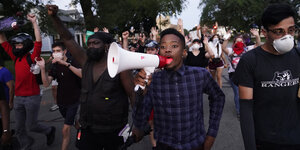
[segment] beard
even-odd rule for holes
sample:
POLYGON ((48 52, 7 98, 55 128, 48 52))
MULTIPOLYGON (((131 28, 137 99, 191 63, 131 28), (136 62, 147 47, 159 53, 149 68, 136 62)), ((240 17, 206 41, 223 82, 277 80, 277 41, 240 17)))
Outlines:
POLYGON ((94 48, 88 48, 86 54, 87 52, 88 60, 88 61, 97 62, 101 60, 106 53, 104 49, 94 48))
POLYGON ((21 57, 25 55, 28 51, 27 51, 23 48, 17 48, 13 47, 12 52, 16 57, 21 57))

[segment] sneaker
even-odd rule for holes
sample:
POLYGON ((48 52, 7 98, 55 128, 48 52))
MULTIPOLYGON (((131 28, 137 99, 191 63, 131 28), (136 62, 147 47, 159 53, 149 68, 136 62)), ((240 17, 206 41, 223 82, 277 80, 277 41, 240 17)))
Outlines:
POLYGON ((54 105, 50 107, 49 111, 52 111, 50 112, 55 111, 59 109, 59 106, 56 104, 54 104, 54 105))
POLYGON ((53 144, 55 138, 55 134, 56 128, 53 126, 51 126, 51 130, 49 134, 46 135, 47 139, 47 144, 49 147, 49 145, 53 144))

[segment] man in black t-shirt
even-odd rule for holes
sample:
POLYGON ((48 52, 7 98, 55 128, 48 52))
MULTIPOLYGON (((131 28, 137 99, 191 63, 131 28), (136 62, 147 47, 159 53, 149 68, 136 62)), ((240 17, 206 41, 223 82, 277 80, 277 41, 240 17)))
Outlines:
POLYGON ((62 132, 63 136, 62 147, 61 149, 63 150, 67 149, 70 139, 70 130, 72 125, 74 125, 75 116, 79 105, 79 100, 81 84, 81 75, 82 77, 81 69, 76 63, 66 56, 67 50, 62 42, 57 42, 52 45, 53 56, 52 65, 48 75, 46 74, 45 69, 45 62, 43 59, 37 62, 41 69, 43 84, 45 87, 49 86, 53 79, 57 79, 58 84, 57 91, 57 105, 59 106, 59 110, 62 115, 65 119, 63 128, 62 132))
POLYGON ((294 48, 295 20, 295 14, 291 7, 285 4, 271 4, 264 12, 262 16, 262 23, 264 28, 262 32, 266 38, 266 42, 261 46, 243 55, 239 63, 235 72, 234 80, 239 87, 240 95, 240 117, 241 127, 245 148, 247 150, 300 150, 300 101, 297 95, 299 88, 300 62, 300 52, 294 48))

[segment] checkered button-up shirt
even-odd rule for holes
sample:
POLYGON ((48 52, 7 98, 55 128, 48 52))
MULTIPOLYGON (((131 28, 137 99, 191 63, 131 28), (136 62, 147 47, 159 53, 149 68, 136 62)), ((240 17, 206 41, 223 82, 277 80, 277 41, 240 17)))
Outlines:
POLYGON ((154 136, 157 141, 168 145, 176 149, 182 149, 186 150, 198 147, 203 144, 206 134, 215 137, 217 134, 225 100, 225 95, 206 69, 198 67, 183 66, 176 71, 169 71, 163 70, 154 74, 151 84, 148 88, 143 101, 137 110, 133 114, 133 121, 135 126, 139 129, 144 130, 152 108, 154 109, 154 136), (209 127, 207 133, 205 131, 203 118, 203 93, 209 94, 209 104, 210 108, 209 127))

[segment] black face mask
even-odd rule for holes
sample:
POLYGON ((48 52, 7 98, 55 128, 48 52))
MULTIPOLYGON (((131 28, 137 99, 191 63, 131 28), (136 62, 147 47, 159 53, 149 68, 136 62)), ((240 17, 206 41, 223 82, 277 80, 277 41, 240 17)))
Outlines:
POLYGON ((23 48, 18 48, 18 49, 14 47, 13 47, 12 51, 15 56, 17 57, 21 57, 25 55, 28 51, 27 51, 23 48))
POLYGON ((88 60, 89 61, 96 61, 96 62, 102 59, 105 54, 106 54, 104 49, 94 48, 88 48, 86 54, 87 52, 88 60))

